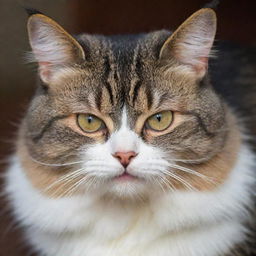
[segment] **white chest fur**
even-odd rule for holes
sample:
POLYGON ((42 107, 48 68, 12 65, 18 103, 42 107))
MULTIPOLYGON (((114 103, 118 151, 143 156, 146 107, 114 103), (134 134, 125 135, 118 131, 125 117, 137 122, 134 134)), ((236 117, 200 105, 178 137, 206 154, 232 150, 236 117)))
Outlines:
POLYGON ((253 182, 252 176, 254 156, 246 147, 242 147, 240 153, 240 157, 228 180, 215 191, 207 192, 179 192, 166 194, 159 197, 153 197, 149 203, 139 207, 118 206, 114 203, 102 203, 96 195, 79 196, 71 198, 50 199, 37 192, 26 178, 20 166, 19 161, 15 158, 7 174, 7 184, 6 189, 14 209, 15 216, 23 225, 27 226, 26 233, 30 243, 37 249, 47 256, 151 256, 214 256, 223 255, 236 243, 244 239, 245 232, 242 222, 247 215, 245 208, 251 204, 250 198, 253 182))

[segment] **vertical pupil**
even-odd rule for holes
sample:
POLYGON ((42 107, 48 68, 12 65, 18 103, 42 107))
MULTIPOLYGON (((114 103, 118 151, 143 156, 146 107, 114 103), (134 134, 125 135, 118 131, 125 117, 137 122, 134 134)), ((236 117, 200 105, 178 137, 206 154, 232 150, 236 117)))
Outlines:
POLYGON ((160 122, 161 122, 161 118, 162 118, 161 114, 157 114, 156 117, 156 119, 160 122))
POLYGON ((90 115, 87 119, 89 124, 93 121, 93 117, 91 116, 90 115))

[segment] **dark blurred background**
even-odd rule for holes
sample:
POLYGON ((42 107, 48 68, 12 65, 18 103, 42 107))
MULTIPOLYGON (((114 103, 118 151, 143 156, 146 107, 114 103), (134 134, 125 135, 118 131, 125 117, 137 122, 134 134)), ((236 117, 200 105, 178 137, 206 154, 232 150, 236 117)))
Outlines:
MULTIPOLYGON (((13 151, 17 126, 24 112, 35 87, 35 81, 36 71, 34 67, 25 64, 24 57, 29 48, 26 31, 26 22, 27 16, 23 9, 23 6, 36 8, 57 21, 70 33, 79 33, 84 32, 89 33, 112 34, 145 32, 160 29, 174 29, 195 11, 204 6, 207 0, 131 0, 127 1, 117 0, 6 0, 0 0, 0 171, 4 174, 5 158, 13 151)), ((221 0, 217 11, 218 23, 217 40, 226 40, 245 46, 256 46, 256 0, 221 0)), ((8 213, 8 208, 3 198, 0 205, 0 256, 30 255, 22 239, 22 235, 8 213)))

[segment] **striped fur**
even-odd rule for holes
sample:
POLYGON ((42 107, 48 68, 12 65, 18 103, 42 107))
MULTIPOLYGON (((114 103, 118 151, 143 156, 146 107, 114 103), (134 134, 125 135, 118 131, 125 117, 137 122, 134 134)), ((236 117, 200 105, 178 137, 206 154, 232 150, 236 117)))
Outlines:
MULTIPOLYGON (((212 9, 202 9, 195 13, 173 33, 164 30, 145 34, 107 37, 98 35, 81 34, 73 38, 54 21, 42 14, 32 13, 28 23, 31 47, 39 68, 40 83, 19 130, 16 155, 7 176, 7 190, 16 217, 26 228, 27 239, 42 255, 61 256, 68 251, 70 256, 103 256, 107 250, 110 256, 125 255, 155 255, 166 256, 170 253, 174 256, 219 256, 228 255, 249 256, 254 249, 246 233, 248 222, 253 222, 253 188, 255 184, 254 165, 254 155, 244 138, 244 132, 239 118, 225 97, 217 86, 217 93, 211 82, 208 70, 208 64, 216 27, 216 18, 212 9), (77 117, 80 113, 92 114, 103 120, 105 129, 93 133, 88 133, 79 128, 77 117), (172 111, 173 121, 165 130, 157 132, 147 127, 147 119, 154 114, 165 110, 172 111), (127 167, 122 166, 114 155, 122 151, 133 152, 135 156, 127 167), (118 178, 127 171, 135 179, 122 181, 118 178), (18 177, 19 182, 17 186, 14 177, 18 177), (136 245, 139 238, 143 245, 136 245)), ((253 230, 249 236, 255 236, 253 230)))

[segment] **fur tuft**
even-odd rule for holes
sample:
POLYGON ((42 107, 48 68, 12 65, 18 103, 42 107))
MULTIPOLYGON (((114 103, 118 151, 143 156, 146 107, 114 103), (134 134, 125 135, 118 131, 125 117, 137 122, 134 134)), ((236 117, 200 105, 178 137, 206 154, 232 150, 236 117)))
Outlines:
POLYGON ((27 13, 29 17, 36 14, 43 14, 43 13, 34 8, 26 7, 24 7, 24 8, 27 13))
POLYGON ((204 5, 203 8, 210 8, 216 10, 217 10, 218 5, 220 4, 220 0, 213 0, 209 2, 204 5))

